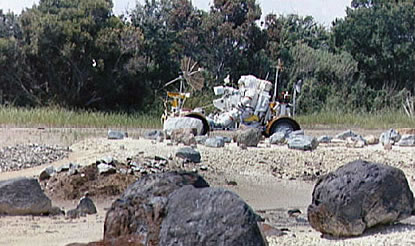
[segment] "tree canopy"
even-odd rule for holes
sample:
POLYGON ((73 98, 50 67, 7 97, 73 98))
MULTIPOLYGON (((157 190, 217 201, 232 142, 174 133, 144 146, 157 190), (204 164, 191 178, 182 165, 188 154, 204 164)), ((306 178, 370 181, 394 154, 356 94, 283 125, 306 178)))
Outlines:
POLYGON ((242 75, 251 74, 264 79, 273 80, 278 59, 282 60, 284 67, 280 76, 282 89, 291 90, 298 79, 304 80, 304 89, 299 98, 300 111, 313 112, 326 109, 371 111, 400 105, 404 94, 414 91, 415 33, 415 1, 353 0, 347 9, 345 18, 335 20, 330 28, 316 22, 312 16, 284 15, 271 14, 262 19, 260 5, 254 0, 214 0, 209 12, 197 9, 190 0, 149 0, 139 3, 124 16, 113 15, 113 4, 111 0, 40 0, 38 4, 18 14, 0 12, 0 69, 5 72, 0 74, 0 102, 21 106, 34 106, 57 105, 70 108, 133 111, 145 112, 159 108, 159 98, 164 97, 165 83, 180 76, 180 62, 186 57, 190 58, 203 68, 206 83, 203 95, 211 94, 212 87, 221 83, 229 75, 233 83, 242 75))

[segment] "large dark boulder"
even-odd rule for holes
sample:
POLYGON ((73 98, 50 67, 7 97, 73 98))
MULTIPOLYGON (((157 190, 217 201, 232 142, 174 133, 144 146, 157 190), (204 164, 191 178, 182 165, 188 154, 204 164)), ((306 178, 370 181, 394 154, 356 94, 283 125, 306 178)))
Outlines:
POLYGON ((257 246, 266 245, 257 223, 260 219, 245 202, 234 193, 220 188, 215 188, 197 189, 191 186, 186 186, 175 191, 169 196, 167 208, 167 214, 161 225, 160 238, 160 245, 168 246, 177 245, 197 245, 214 246, 218 245, 237 246, 241 245, 250 246, 257 246))
POLYGON ((15 215, 37 215, 48 214, 52 209, 52 204, 50 199, 46 196, 42 190, 40 185, 36 179, 32 178, 17 178, 0 182, 0 214, 15 215))
POLYGON ((159 234, 162 221, 165 216, 168 197, 174 191, 186 185, 191 185, 197 188, 202 188, 210 186, 200 175, 192 173, 168 172, 159 174, 144 176, 129 187, 122 196, 113 203, 110 209, 107 213, 104 226, 104 241, 109 242, 132 235, 136 238, 140 238, 143 245, 159 245, 159 234))
POLYGON ((413 194, 410 189, 404 173, 399 169, 386 165, 357 160, 341 167, 325 176, 320 178, 314 188, 312 199, 312 203, 308 208, 308 218, 309 222, 314 229, 323 233, 338 236, 354 236, 361 235, 366 229, 379 224, 386 224, 395 222, 410 217, 413 210, 413 194))
POLYGON ((121 245, 127 239, 133 239, 135 245, 155 246, 160 245, 166 246, 171 245, 227 245, 231 246, 235 245, 267 245, 257 223, 260 219, 244 201, 232 192, 217 188, 210 188, 206 181, 196 173, 189 173, 171 172, 145 176, 129 187, 123 195, 113 203, 107 214, 104 227, 104 240, 96 245, 121 245))

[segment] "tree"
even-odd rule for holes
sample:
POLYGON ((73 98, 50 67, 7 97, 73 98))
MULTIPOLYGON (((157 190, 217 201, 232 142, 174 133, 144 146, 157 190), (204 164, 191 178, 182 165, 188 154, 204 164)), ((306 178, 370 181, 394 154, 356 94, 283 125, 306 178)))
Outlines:
POLYGON ((142 4, 137 4, 136 8, 130 14, 132 25, 142 30, 143 36, 143 51, 142 55, 148 63, 148 68, 146 76, 148 86, 154 91, 159 92, 167 81, 177 77, 180 70, 180 60, 185 56, 193 57, 195 60, 199 60, 201 45, 200 39, 203 37, 199 27, 202 16, 205 14, 193 7, 191 1, 185 0, 175 0, 171 1, 165 0, 151 1, 147 0, 142 4))
POLYGON ((22 86, 28 89, 33 96, 37 97, 42 104, 52 103, 62 105, 70 105, 76 107, 85 107, 91 99, 91 93, 97 86, 97 82, 93 77, 93 60, 97 53, 95 45, 95 40, 100 30, 105 27, 111 16, 112 1, 108 0, 41 0, 37 6, 25 12, 21 15, 24 49, 32 72, 30 82, 22 81, 22 86))
POLYGON ((334 23, 333 34, 335 46, 340 49, 344 49, 350 53, 358 63, 359 69, 366 78, 366 83, 371 87, 378 90, 386 87, 391 92, 405 88, 412 90, 415 88, 413 83, 415 74, 413 65, 415 61, 415 7, 413 1, 382 1, 356 0, 352 2, 352 8, 347 9, 345 20, 339 20, 334 23))
POLYGON ((221 0, 215 0, 208 16, 205 20, 202 27, 207 35, 206 40, 207 44, 211 48, 209 53, 206 53, 205 62, 216 81, 222 81, 228 74, 233 78, 238 78, 244 74, 253 74, 260 77, 265 76, 261 66, 261 60, 266 41, 265 34, 261 30, 256 23, 261 17, 261 10, 255 0, 231 0, 227 1, 221 0))
POLYGON ((26 88, 21 87, 23 81, 31 79, 27 74, 27 67, 25 61, 25 57, 20 46, 20 39, 22 38, 22 34, 18 19, 18 16, 10 12, 5 14, 0 9, 0 69, 3 73, 0 73, 0 103, 20 104, 28 102, 27 98, 34 99, 31 94, 27 92, 26 88), (25 93, 21 93, 22 89, 25 93))

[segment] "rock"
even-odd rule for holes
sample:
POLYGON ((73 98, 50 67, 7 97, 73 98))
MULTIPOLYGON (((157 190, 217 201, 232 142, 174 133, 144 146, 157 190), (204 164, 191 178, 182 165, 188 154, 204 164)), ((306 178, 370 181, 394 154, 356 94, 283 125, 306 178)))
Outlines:
POLYGON ((386 224, 395 222, 410 217, 413 210, 414 204, 413 195, 403 172, 399 169, 390 166, 358 160, 351 162, 320 178, 314 188, 312 198, 312 203, 308 208, 308 220, 311 226, 324 234, 328 234, 336 236, 356 236, 360 235, 368 228, 381 224, 386 224))
POLYGON ((81 166, 79 164, 73 163, 70 163, 63 165, 57 168, 56 171, 57 173, 64 172, 68 171, 72 169, 77 169, 81 166))
POLYGON ((232 143, 232 138, 228 137, 224 136, 226 137, 221 137, 223 138, 225 143, 230 144, 228 143, 232 143))
POLYGON ((55 172, 56 174, 56 171, 54 167, 52 166, 50 166, 46 168, 40 173, 39 177, 39 181, 43 181, 49 179, 55 172))
POLYGON ((158 130, 149 130, 145 132, 143 136, 146 139, 153 140, 157 140, 163 138, 164 140, 164 133, 162 131, 158 130))
POLYGON ((174 129, 196 129, 196 134, 194 135, 201 135, 201 134, 203 130, 203 124, 201 120, 195 118, 187 117, 170 117, 165 121, 164 122, 163 127, 163 131, 165 132, 168 137, 170 137, 174 129))
POLYGON ((51 200, 46 196, 42 190, 40 185, 36 179, 30 178, 17 178, 0 182, 0 214, 15 215, 37 215, 48 214, 52 207, 51 204, 51 200))
POLYGON ((321 136, 316 140, 320 143, 322 143, 326 144, 331 143, 331 142, 333 138, 334 137, 323 135, 325 136, 321 136))
POLYGON ((205 146, 215 148, 221 148, 225 146, 225 142, 223 137, 215 136, 217 137, 207 138, 204 144, 205 146))
POLYGON ((202 165, 201 167, 200 165, 200 170, 203 171, 207 171, 208 169, 208 167, 204 165, 202 165))
POLYGON ((142 238, 140 242, 144 245, 159 245, 159 235, 161 228, 162 221, 168 212, 167 207, 167 201, 170 194, 176 190, 184 186, 189 185, 199 188, 209 187, 208 183, 200 176, 194 173, 172 172, 163 173, 144 176, 129 187, 120 198, 116 200, 108 211, 106 216, 104 228, 104 241, 111 241, 121 237, 127 237, 131 235, 135 237, 142 238))
POLYGON ((282 131, 277 131, 277 132, 270 136, 269 139, 269 143, 272 144, 285 144, 286 142, 286 133, 285 133, 282 131))
POLYGON ((261 220, 243 200, 234 193, 220 188, 213 188, 197 189, 191 186, 185 186, 180 189, 176 190, 169 195, 167 203, 167 215, 162 221, 160 233, 160 245, 205 245, 209 246, 224 245, 234 245, 257 246, 266 245, 265 239, 263 238, 257 222, 261 220))
POLYGON ((318 142, 316 138, 315 137, 307 136, 302 136, 300 135, 296 137, 288 140, 288 146, 290 149, 307 150, 313 150, 317 148, 318 144, 318 142))
POLYGON ((114 166, 102 163, 97 165, 98 171, 100 175, 105 174, 112 174, 116 173, 116 168, 114 166))
POLYGON ((61 208, 54 206, 49 210, 49 211, 48 215, 51 216, 56 216, 65 215, 65 213, 61 208))
POLYGON ((123 139, 127 137, 128 137, 128 133, 123 131, 108 130, 108 134, 107 135, 108 139, 119 140, 123 139))
POLYGON ((379 143, 379 138, 373 135, 369 135, 365 137, 367 145, 375 145, 379 143))
POLYGON ((195 129, 189 128, 182 128, 178 129, 173 129, 170 138, 171 136, 171 140, 176 143, 183 143, 183 144, 188 146, 192 145, 197 144, 196 141, 195 137, 196 133, 195 129))
POLYGON ((114 165, 114 161, 113 157, 109 156, 105 157, 103 157, 103 158, 96 161, 96 164, 100 164, 101 163, 110 165, 114 165))
POLYGON ((403 135, 397 144, 399 146, 411 147, 415 146, 415 135, 403 135))
POLYGON ((304 130, 296 130, 298 131, 288 132, 288 137, 286 138, 294 138, 298 136, 304 136, 304 130))
POLYGON ((267 237, 278 237, 282 236, 287 235, 286 233, 281 230, 274 227, 268 224, 264 223, 260 223, 261 230, 263 234, 267 237))
POLYGON ((79 204, 78 204, 76 209, 82 214, 96 214, 97 212, 96 206, 95 206, 94 202, 90 199, 88 195, 86 195, 80 199, 79 204))
POLYGON ((262 137, 262 132, 260 129, 256 128, 248 127, 249 128, 241 129, 237 130, 235 134, 236 143, 239 145, 237 146, 242 145, 248 147, 257 147, 257 146, 260 141, 262 137))
POLYGON ((365 142, 365 141, 358 137, 348 137, 346 140, 346 147, 353 148, 362 148, 366 145, 365 142))
POLYGON ((206 135, 197 135, 199 136, 195 136, 195 139, 197 144, 202 144, 203 146, 205 142, 209 137, 206 135))
POLYGON ((75 219, 80 217, 80 212, 76 209, 70 209, 72 210, 68 210, 66 214, 66 217, 71 219, 75 219))
POLYGON ((185 147, 177 150, 175 156, 179 158, 186 160, 184 161, 189 161, 195 163, 200 163, 201 161, 201 157, 200 152, 189 147, 185 147))
POLYGON ((379 140, 382 145, 389 144, 393 145, 399 141, 401 137, 401 136, 396 130, 391 128, 387 131, 382 133, 379 140))
POLYGON ((291 217, 297 217, 301 214, 302 214, 301 210, 297 209, 291 209, 287 211, 288 215, 291 217))
POLYGON ((338 139, 345 140, 349 137, 358 137, 359 135, 350 130, 346 130, 348 131, 345 131, 336 135, 335 138, 338 139))

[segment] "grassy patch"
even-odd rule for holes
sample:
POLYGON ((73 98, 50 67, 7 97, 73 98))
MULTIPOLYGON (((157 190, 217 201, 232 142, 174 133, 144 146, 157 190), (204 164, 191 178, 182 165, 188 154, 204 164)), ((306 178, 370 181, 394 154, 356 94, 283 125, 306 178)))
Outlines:
MULTIPOLYGON (((79 128, 161 128, 160 116, 155 114, 146 115, 137 113, 138 114, 111 113, 86 111, 76 111, 53 107, 49 108, 39 108, 31 109, 11 107, 0 107, 0 125, 20 127, 79 128)), ((306 115, 299 115, 294 118, 300 123, 302 128, 328 127, 329 128, 355 128, 376 129, 399 128, 407 127, 410 128, 415 128, 415 119, 409 117, 402 112, 389 111, 387 112, 366 114, 362 113, 356 113, 324 112, 306 115)))
POLYGON ((154 115, 134 114, 114 113, 83 111, 76 111, 53 107, 49 108, 37 108, 33 109, 10 107, 0 107, 0 124, 19 127, 87 127, 104 128, 110 127, 129 128, 153 128, 161 126, 160 120, 160 116, 154 115))
POLYGON ((351 113, 329 112, 323 112, 314 114, 306 115, 302 115, 296 116, 296 119, 300 124, 303 128, 311 128, 316 127, 327 126, 333 128, 354 128, 377 129, 400 128, 415 128, 415 119, 409 117, 402 112, 396 111, 386 111, 388 112, 376 113, 351 113))

